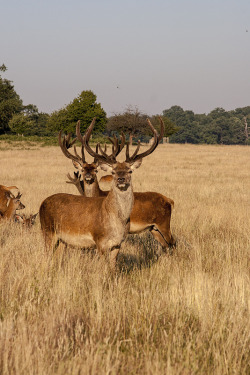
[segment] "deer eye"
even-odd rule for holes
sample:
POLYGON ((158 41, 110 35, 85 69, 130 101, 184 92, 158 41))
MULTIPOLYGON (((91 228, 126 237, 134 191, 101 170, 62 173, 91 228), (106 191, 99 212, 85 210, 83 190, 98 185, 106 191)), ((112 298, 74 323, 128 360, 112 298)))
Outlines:
POLYGON ((127 172, 131 174, 133 172, 131 171, 127 172))

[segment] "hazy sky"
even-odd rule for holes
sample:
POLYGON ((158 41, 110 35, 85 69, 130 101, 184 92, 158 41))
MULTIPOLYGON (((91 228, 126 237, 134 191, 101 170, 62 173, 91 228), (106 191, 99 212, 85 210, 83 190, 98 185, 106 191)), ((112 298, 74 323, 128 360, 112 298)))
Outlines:
POLYGON ((218 106, 228 110, 250 105, 250 0, 46 0, 1 0, 0 13, 0 65, 5 64, 9 70, 1 76, 13 81, 16 90, 25 104, 35 104, 41 112, 54 112, 70 102, 84 90, 92 90, 108 115, 122 111, 129 105, 135 106, 149 114, 160 114, 174 104, 198 113, 207 113, 218 106))

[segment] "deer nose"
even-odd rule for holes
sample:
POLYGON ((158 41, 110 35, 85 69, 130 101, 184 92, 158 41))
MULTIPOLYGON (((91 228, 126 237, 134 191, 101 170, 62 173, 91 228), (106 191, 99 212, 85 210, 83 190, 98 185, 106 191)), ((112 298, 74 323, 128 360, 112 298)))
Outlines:
POLYGON ((125 178, 123 177, 118 177, 117 181, 122 184, 123 183, 125 183, 125 178))

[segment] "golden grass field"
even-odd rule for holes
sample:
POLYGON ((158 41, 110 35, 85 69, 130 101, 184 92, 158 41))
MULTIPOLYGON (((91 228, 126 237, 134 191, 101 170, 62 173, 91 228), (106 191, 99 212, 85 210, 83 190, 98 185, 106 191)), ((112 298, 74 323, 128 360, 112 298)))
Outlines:
MULTIPOLYGON (((238 146, 174 145, 159 145, 154 153, 144 160, 141 167, 133 174, 134 191, 157 191, 173 199, 175 203, 172 219, 172 230, 179 243, 173 255, 164 254, 157 259, 154 253, 158 247, 149 234, 130 237, 123 243, 118 259, 119 271, 112 275, 103 259, 78 249, 68 249, 57 256, 45 252, 38 219, 36 224, 29 232, 16 225, 0 224, 0 373, 22 375, 75 374, 153 374, 181 375, 196 374, 250 374, 250 291, 249 287, 250 213, 250 147, 238 146)), ((73 172, 72 162, 64 157, 59 147, 39 147, 34 144, 12 148, 2 141, 0 145, 0 184, 18 186, 23 195, 21 200, 26 206, 24 213, 36 213, 43 199, 54 193, 61 192, 77 193, 74 187, 65 183, 67 172, 73 172)))

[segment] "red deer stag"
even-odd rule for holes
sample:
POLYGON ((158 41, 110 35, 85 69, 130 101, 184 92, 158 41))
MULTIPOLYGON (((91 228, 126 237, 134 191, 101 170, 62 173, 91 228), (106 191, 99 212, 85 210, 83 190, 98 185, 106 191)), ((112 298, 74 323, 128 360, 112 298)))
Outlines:
MULTIPOLYGON (((175 240, 171 234, 170 225, 172 209, 174 202, 172 199, 168 198, 161 194, 154 192, 134 192, 134 205, 131 213, 129 233, 132 234, 140 233, 146 230, 150 230, 154 237, 161 245, 164 251, 166 251, 167 247, 175 245, 175 240)), ((100 189, 96 176, 97 162, 95 162, 95 168, 93 168, 91 178, 92 183, 84 191, 78 188, 81 194, 89 197, 100 196, 105 196, 109 193, 100 189)), ((78 161, 76 158, 77 153, 75 149, 75 155, 70 154, 68 150, 65 149, 65 140, 62 145, 64 154, 73 161, 74 166, 79 169, 84 176, 86 172, 85 164, 81 162, 81 159, 78 154, 78 161)), ((81 142, 84 148, 84 137, 81 136, 80 129, 80 123, 78 122, 76 131, 78 138, 81 142)), ((79 175, 77 171, 74 179, 68 175, 71 183, 79 185, 79 175)), ((161 138, 164 130, 164 125, 161 118, 160 120, 161 124, 161 133, 158 138, 158 142, 161 138)), ((94 158, 96 158, 96 154, 88 145, 86 149, 94 158)), ((116 141, 110 139, 113 144, 115 148, 116 141)))
MULTIPOLYGON (((158 145, 158 141, 157 132, 149 121, 148 123, 154 135, 154 142, 148 150, 138 156, 136 152, 129 158, 129 150, 127 145, 126 159, 123 163, 116 160, 116 151, 114 146, 112 154, 109 156, 101 150, 101 155, 95 153, 96 158, 101 166, 112 171, 113 177, 113 182, 111 190, 106 197, 87 197, 61 193, 50 196, 43 201, 40 207, 40 216, 41 228, 44 236, 46 247, 51 247, 56 241, 83 248, 90 247, 96 247, 99 254, 109 254, 111 268, 115 268, 117 255, 121 245, 125 238, 129 228, 129 220, 134 201, 134 197, 131 180, 131 174, 133 170, 139 167, 143 158, 152 153, 158 145)), ((86 148, 90 148, 88 142, 95 123, 95 118, 86 132, 84 144, 86 148)))
MULTIPOLYGON (((79 173, 74 173, 73 179, 68 173, 67 177, 70 180, 66 182, 74 184, 80 193, 88 197, 101 196, 106 196, 107 192, 102 191, 99 187, 97 179, 97 175, 98 161, 96 155, 92 163, 87 163, 85 159, 84 149, 84 145, 82 142, 81 155, 80 157, 76 150, 76 148, 74 145, 74 155, 67 150, 75 143, 76 139, 71 142, 70 139, 70 134, 66 136, 62 139, 62 131, 59 132, 58 140, 62 151, 66 157, 72 160, 74 167, 80 171, 82 176, 83 180, 81 180, 79 173)), ((120 145, 116 137, 112 138, 109 138, 113 145, 113 151, 116 158, 120 152, 125 144, 125 136, 122 132, 121 141, 120 145)), ((95 154, 98 155, 98 145, 97 145, 95 154)), ((78 121, 78 127, 80 127, 80 121, 78 121)))

